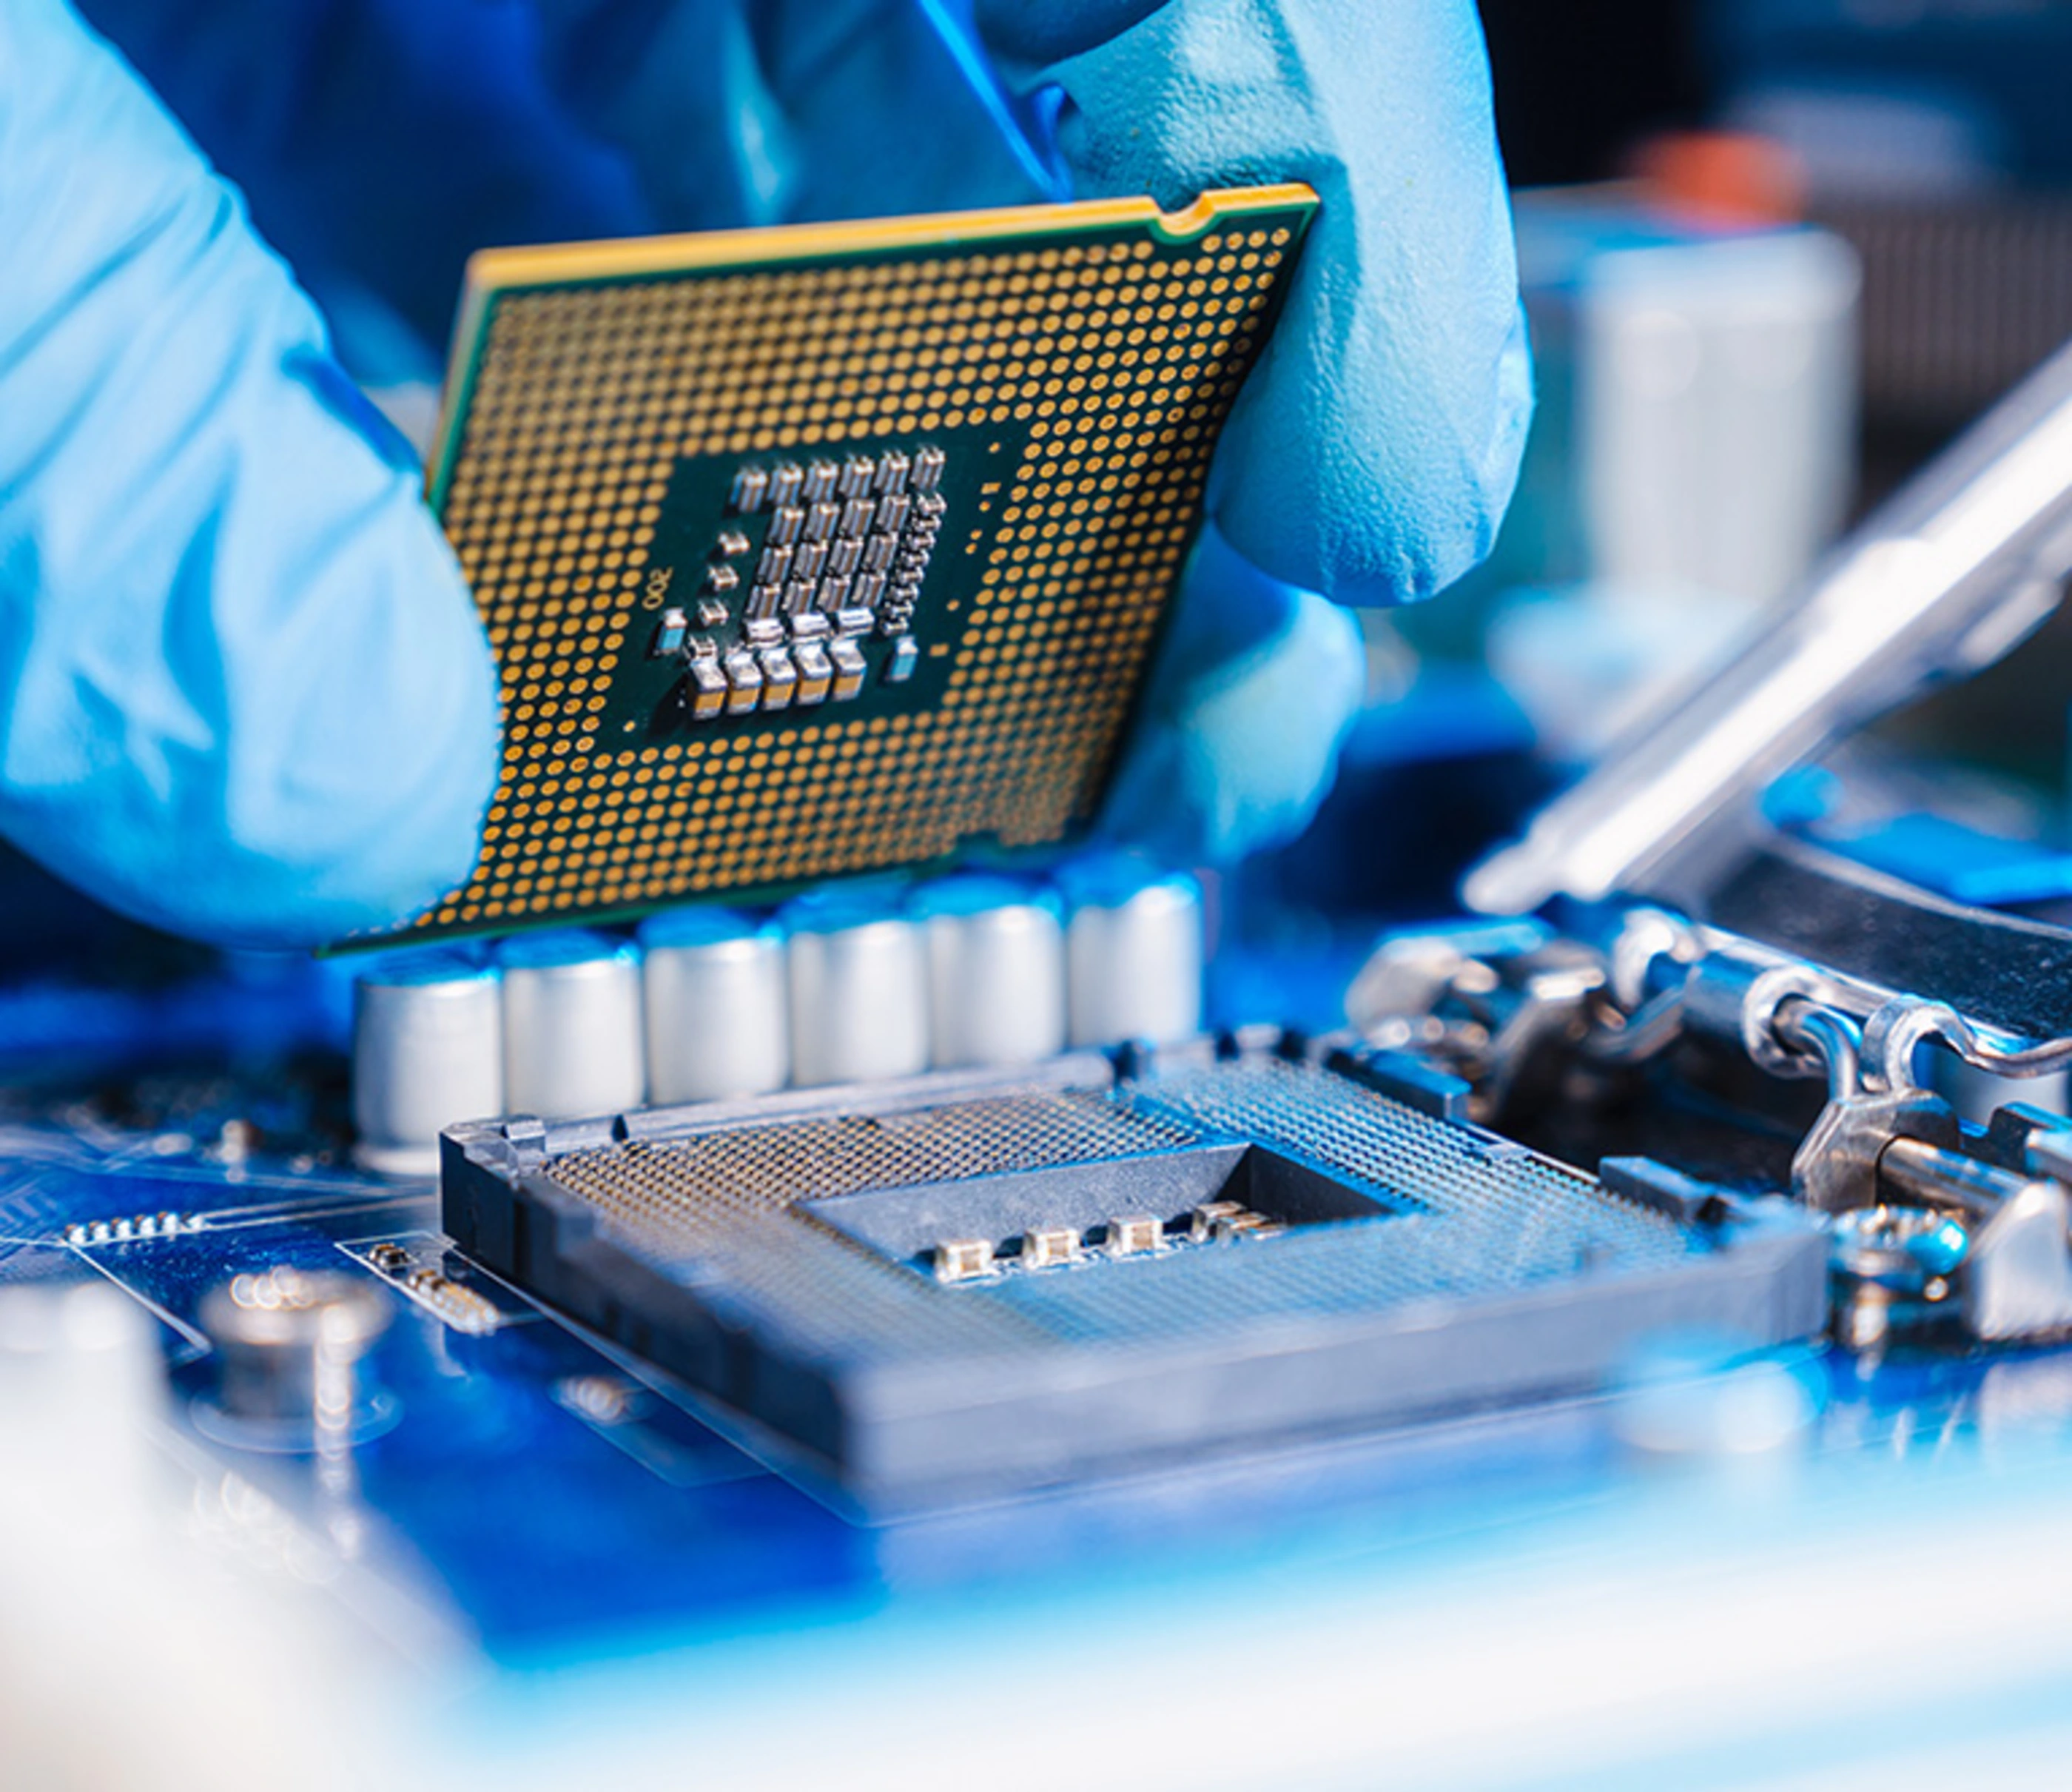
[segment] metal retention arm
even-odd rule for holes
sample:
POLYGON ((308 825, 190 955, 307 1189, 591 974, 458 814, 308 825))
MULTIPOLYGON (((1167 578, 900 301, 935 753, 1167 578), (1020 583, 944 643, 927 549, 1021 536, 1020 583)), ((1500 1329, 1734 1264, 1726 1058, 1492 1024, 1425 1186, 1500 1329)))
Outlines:
POLYGON ((2072 560, 2072 345, 2052 356, 1848 538, 1803 588, 1776 608, 1729 663, 1678 690, 1623 739, 1593 772, 1540 814, 1523 839, 1500 849, 1470 872, 1462 892, 1469 907, 1490 913, 1528 913, 1558 894, 1594 900, 1616 892, 1651 894, 1702 909, 1702 897, 1734 864, 1757 830, 1756 801, 1774 777, 1939 679, 1974 672, 2006 653, 2051 612, 2072 560))

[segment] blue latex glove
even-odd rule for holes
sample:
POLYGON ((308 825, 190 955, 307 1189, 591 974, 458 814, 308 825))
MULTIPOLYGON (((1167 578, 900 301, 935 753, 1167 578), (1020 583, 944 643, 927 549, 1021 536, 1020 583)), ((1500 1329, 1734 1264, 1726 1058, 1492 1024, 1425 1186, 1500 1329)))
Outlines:
POLYGON ((318 312, 249 228, 240 205, 130 72, 57 0, 0 0, 0 830, 56 871, 129 914, 177 931, 249 945, 305 945, 401 916, 465 876, 494 777, 496 705, 492 664, 457 568, 421 502, 410 459, 331 362, 318 312))
POLYGON ((1300 832, 1330 787, 1339 750, 1359 708, 1367 674, 1360 632, 1344 608, 1260 573, 1230 548, 1211 524, 1195 546, 1177 612, 1144 698, 1101 822, 1103 832, 1185 865, 1226 862, 1300 832))
POLYGON ((1389 604, 1429 596, 1486 554, 1514 484, 1531 406, 1529 357, 1478 23, 1467 0, 1066 0, 1043 7, 1012 0, 976 0, 981 28, 1018 87, 1063 97, 1054 137, 1080 192, 1150 193, 1172 206, 1207 187, 1266 179, 1305 180, 1324 201, 1299 262, 1277 332, 1232 410, 1219 451, 1211 513, 1229 544, 1265 572, 1346 602, 1389 604))
POLYGON ((1235 406, 1223 439, 1210 508, 1227 542, 1274 577, 1347 603, 1392 604, 1429 596, 1486 554, 1513 485, 1531 408, 1529 357, 1479 24, 1469 0, 539 0, 548 74, 586 129, 620 150, 649 212, 669 228, 729 220, 855 216, 1033 198, 1148 194, 1178 208, 1207 188, 1299 179, 1322 196, 1275 338, 1235 406), (744 121, 717 182, 682 146, 685 93, 713 94, 723 116, 744 121), (700 56, 700 47, 731 43, 734 57, 700 56))
POLYGON ((1428 596, 1486 551, 1511 488, 1530 409, 1528 364, 1478 27, 1466 0, 85 0, 252 194, 259 219, 340 318, 384 307, 429 344, 442 335, 461 259, 481 244, 1148 192, 1176 205, 1208 187, 1300 178, 1324 196, 1276 335, 1234 410, 1211 486, 1211 515, 1235 555, 1207 546, 1194 564, 1110 820, 1191 856, 1226 856, 1293 830, 1320 799, 1360 686, 1354 630, 1305 592, 1362 604, 1428 596))
POLYGON ((1212 526, 1195 556, 1104 825, 1188 861, 1230 859, 1298 832, 1326 793, 1365 683, 1357 630, 1315 593, 1353 604, 1392 604, 1429 597, 1486 554, 1514 484, 1531 411, 1530 363, 1479 25, 1467 0, 780 0, 748 8, 679 1, 646 33, 635 0, 544 0, 549 76, 590 131, 621 150, 643 200, 665 224, 832 216, 1050 197, 1148 193, 1177 208, 1208 187, 1301 179, 1322 196, 1276 332, 1227 422, 1208 495, 1212 526), (676 138, 698 43, 734 43, 722 108, 754 123, 736 138, 729 180, 698 187, 676 138))

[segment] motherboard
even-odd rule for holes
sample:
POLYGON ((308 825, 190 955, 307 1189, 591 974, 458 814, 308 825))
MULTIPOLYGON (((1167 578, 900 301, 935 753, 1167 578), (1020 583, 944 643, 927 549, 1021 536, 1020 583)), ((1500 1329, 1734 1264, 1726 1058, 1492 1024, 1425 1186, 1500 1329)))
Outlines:
MULTIPOLYGON (((2062 1761, 2072 1595, 2058 1547, 2072 1336, 2071 889, 2061 855, 1914 814, 1934 772, 1772 815, 1735 871, 1682 904, 1591 780, 1550 811, 1646 871, 1471 917, 1403 876, 1386 911, 1301 899, 1301 875, 1193 871, 1078 840, 1097 809, 1198 533, 1217 433, 1268 338, 1318 197, 1271 187, 1163 211, 1149 200, 486 253, 473 264, 430 482, 504 674, 505 762, 474 877, 376 950, 306 959, 201 951, 87 913, 26 863, 0 859, 0 1778, 31 1785, 771 1786, 1765 1785, 1811 1744, 1991 1778, 2013 1734, 2062 1761)), ((1533 877, 1568 867, 1518 800, 1533 877)), ((1433 813, 1476 808, 1432 761, 1433 813)), ((1367 869, 1374 834, 1330 814, 1367 869)), ((1765 751, 1804 756, 1795 715, 1765 751)), ((1801 665, 1758 646, 1751 679, 1801 665)))

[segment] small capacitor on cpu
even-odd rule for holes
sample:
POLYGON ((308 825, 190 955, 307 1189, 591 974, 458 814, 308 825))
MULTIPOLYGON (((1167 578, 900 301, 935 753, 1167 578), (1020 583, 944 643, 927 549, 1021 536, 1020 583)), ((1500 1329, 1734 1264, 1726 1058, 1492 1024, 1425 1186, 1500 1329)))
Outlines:
POLYGON ((773 924, 727 908, 686 908, 652 917, 642 927, 648 1099, 657 1103, 691 1102, 762 1094, 784 1086, 791 1069, 786 952, 783 931, 773 924))
POLYGON ((939 1068, 1030 1063, 1063 1050, 1066 1036, 1066 970, 1062 907, 1055 896, 1004 878, 976 875, 944 880, 919 892, 910 909, 926 929, 931 1004, 932 1062, 939 1068))
POLYGON ((1201 1029, 1204 947, 1201 893, 1197 882, 1186 874, 1166 871, 1133 856, 1119 853, 1092 855, 1061 867, 1056 880, 1067 908, 1067 946, 1070 1040, 1074 1046, 1106 1046, 1134 1040, 1163 1044, 1190 1037, 1201 1029))
POLYGON ((520 936, 505 942, 498 953, 504 978, 505 1110, 556 1119, 605 1115, 641 1105, 645 1087, 639 954, 631 943, 586 930, 574 929, 520 936))
POLYGON ((502 991, 496 970, 478 956, 453 949, 434 948, 389 955, 360 970, 354 982, 353 1108, 359 1138, 355 1156, 366 1168, 390 1174, 430 1174, 437 1170, 439 1131, 458 1122, 493 1117, 504 1111, 502 991))
POLYGON ((779 917, 789 935, 789 983, 793 1083, 801 1086, 904 1076, 925 1070, 929 1062, 928 957, 922 925, 902 913, 893 893, 865 885, 826 888, 796 900, 779 917))

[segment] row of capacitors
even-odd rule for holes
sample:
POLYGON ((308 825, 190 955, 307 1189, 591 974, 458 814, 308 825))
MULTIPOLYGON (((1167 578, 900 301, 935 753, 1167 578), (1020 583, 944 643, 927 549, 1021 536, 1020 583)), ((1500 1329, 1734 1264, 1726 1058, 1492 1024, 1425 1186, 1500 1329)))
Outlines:
POLYGON ((376 1170, 413 1175, 435 1170, 438 1131, 456 1122, 522 1113, 555 1119, 602 1115, 640 1106, 739 1098, 779 1090, 902 1077, 927 1069, 1031 1063, 1071 1047, 1179 1040, 1200 1030, 1203 943, 1200 892, 1194 880, 1121 855, 1095 855, 1067 865, 1046 886, 982 874, 952 877, 897 895, 865 887, 832 888, 800 898, 770 918, 717 908, 687 908, 651 917, 632 940, 584 929, 516 936, 488 952, 432 946, 370 963, 355 979, 353 1094, 359 1161, 376 1170))

